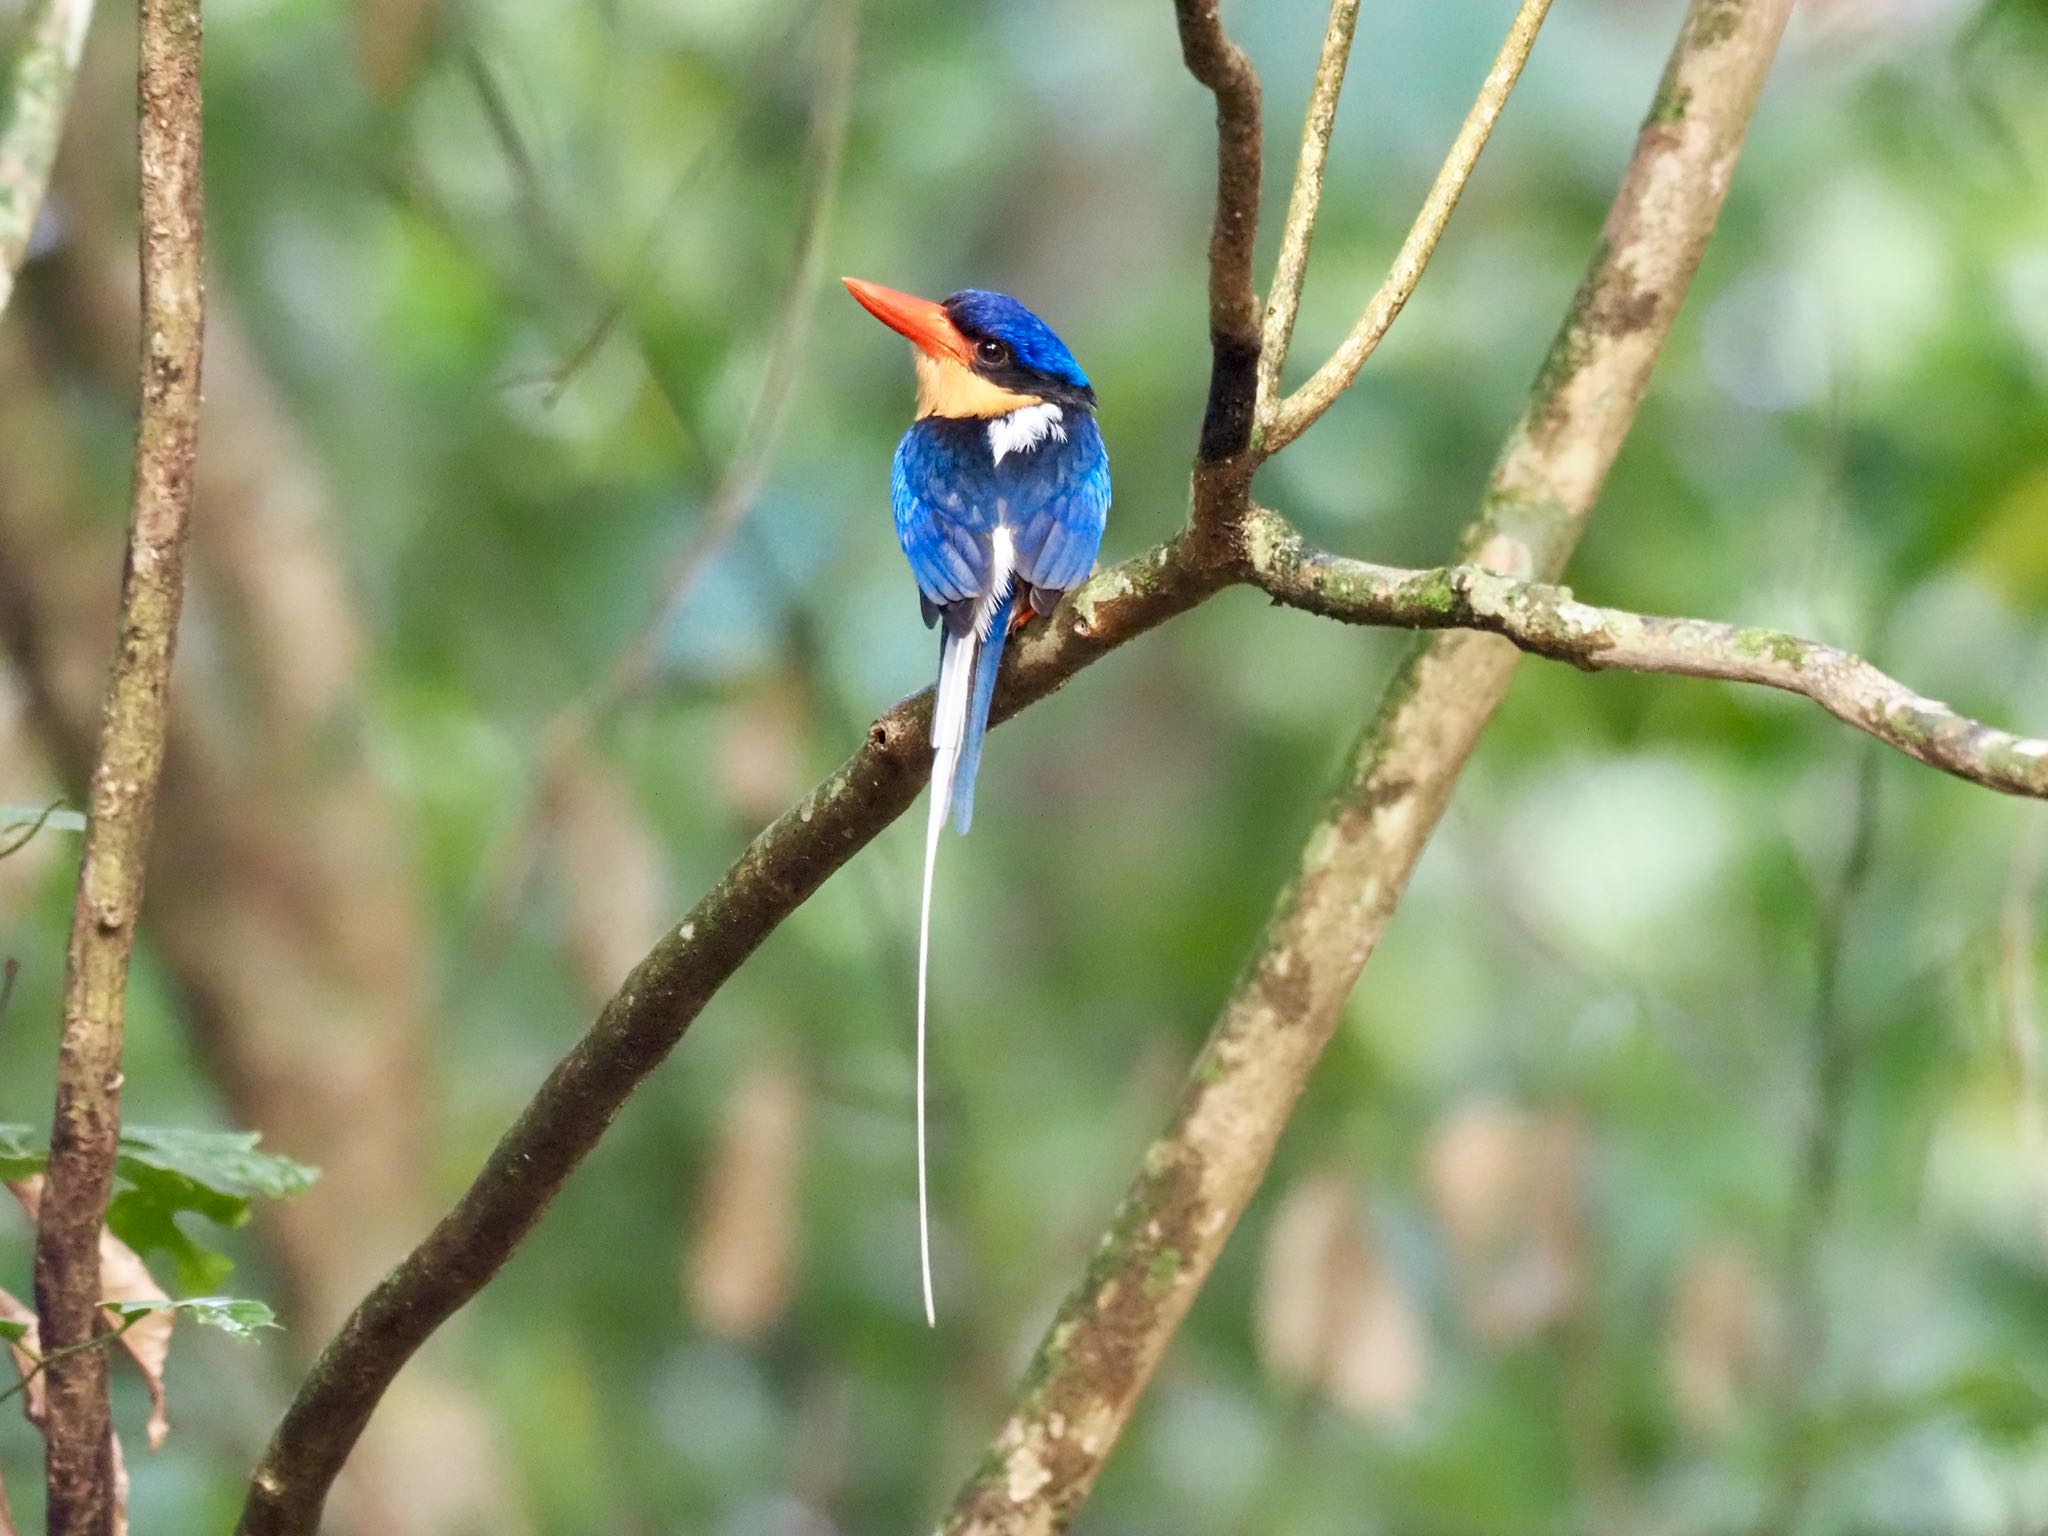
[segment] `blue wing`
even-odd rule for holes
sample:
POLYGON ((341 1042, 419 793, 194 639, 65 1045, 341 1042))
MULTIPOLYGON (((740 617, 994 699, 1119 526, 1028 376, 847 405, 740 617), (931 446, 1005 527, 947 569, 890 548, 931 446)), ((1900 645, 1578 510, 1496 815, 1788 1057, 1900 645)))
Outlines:
POLYGON ((927 623, 954 604, 972 604, 988 589, 996 499, 989 493, 986 439, 977 425, 927 417, 915 423, 900 441, 892 466, 892 502, 896 532, 923 599, 927 623))
POLYGON ((928 417, 914 424, 899 444, 891 474, 895 528, 918 585, 928 621, 960 604, 970 606, 989 591, 994 531, 999 523, 1010 528, 1016 553, 1018 580, 1050 598, 1084 582, 1097 556, 1111 498, 1107 453, 1091 413, 1070 414, 1064 440, 1048 438, 1032 449, 993 460, 985 421, 928 417))
MULTIPOLYGON (((1092 413, 1079 413, 1069 418, 1065 443, 1048 443, 1032 454, 1016 456, 1016 484, 1006 520, 1013 526, 1020 579, 1051 600, 1082 583, 1092 571, 1100 547, 1111 497, 1108 457, 1092 413)), ((1008 469, 1014 460, 1007 457, 1002 468, 1008 469)))

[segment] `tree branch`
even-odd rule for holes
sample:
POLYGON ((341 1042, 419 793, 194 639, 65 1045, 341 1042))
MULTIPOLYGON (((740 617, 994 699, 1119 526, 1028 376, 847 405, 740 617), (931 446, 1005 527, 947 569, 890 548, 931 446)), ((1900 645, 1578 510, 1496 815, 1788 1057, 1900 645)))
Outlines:
MULTIPOLYGON (((1532 49, 1551 0, 1523 0, 1499 52, 1385 279, 1344 341, 1303 387, 1273 406, 1260 435, 1261 452, 1274 454, 1303 433, 1351 384, 1415 290, 1532 49)), ((1267 358, 1262 365, 1276 387, 1283 358, 1267 358)), ((1300 284, 1297 277, 1281 336, 1283 350, 1300 284)))
POLYGON ((1306 112, 1301 148, 1265 314, 1258 368, 1256 418, 1266 419, 1277 393, 1280 373, 1291 340, 1319 208, 1326 160, 1359 12, 1359 0, 1333 0, 1306 112))
POLYGON ((1258 509, 1249 530, 1256 585, 1283 604, 1347 622, 1417 629, 1464 629, 1502 636, 1523 651, 1594 671, 1609 669, 1755 684, 1803 696, 1842 720, 1916 760, 1986 788, 2032 798, 2048 798, 2048 740, 2020 737, 1970 719, 1920 694, 1851 653, 1783 631, 1689 618, 1651 616, 1578 602, 1567 587, 1524 581, 1471 565, 1409 571, 1341 558, 1312 549, 1278 515, 1258 509))
POLYGON ((23 24, 20 42, 0 101, 8 103, 9 117, 0 128, 0 313, 5 313, 18 270, 26 257, 51 172, 77 68, 90 26, 93 0, 36 0, 23 24))
POLYGON ((48 1379, 46 1434, 49 1530, 56 1536, 104 1536, 113 1529, 115 1503, 105 1353, 84 1349, 98 1323, 100 1237, 116 1154, 127 976, 142 893, 168 713, 167 696, 180 610, 198 428, 203 317, 199 66, 201 30, 198 0, 142 0, 139 50, 142 328, 141 387, 133 508, 115 655, 106 691, 69 949, 52 1141, 35 1251, 35 1286, 48 1379))
MULTIPOLYGON (((942 1524, 944 1536, 1039 1536, 1064 1529, 1085 1498, 1152 1373, 1263 1176, 1279 1137, 1481 731, 1506 692, 1517 653, 1494 637, 1459 634, 1433 639, 1398 673, 1304 849, 1300 865, 1191 1073, 1174 1120, 1151 1146, 1087 1272, 1056 1313, 1011 1413, 942 1524)), ((1467 540, 1492 558, 1522 556, 1549 575, 1562 566, 1639 402, 1649 371, 1717 216, 1742 136, 1792 0, 1694 0, 1665 81, 1691 90, 1683 129, 1647 124, 1607 220, 1605 237, 1489 488, 1486 508, 1467 540), (1535 485, 1570 488, 1539 502, 1525 495, 1535 485), (1618 309, 1630 318, 1624 327, 1604 318, 1618 309)))
MULTIPOLYGON (((1218 0, 1174 0, 1185 67, 1215 95, 1218 137, 1217 198, 1209 249, 1209 319, 1213 358, 1209 392, 1198 448, 1198 467, 1234 459, 1249 446, 1256 393, 1261 316, 1253 269, 1261 179, 1261 93, 1257 74, 1244 52, 1225 35, 1218 0)), ((1198 489, 1198 519, 1220 510, 1221 500, 1206 507, 1198 489)))
MULTIPOLYGON (((1179 1118, 1155 1146, 1089 1274, 1056 1319, 1017 1411, 949 1517, 948 1532, 1054 1531, 1077 1509, 1179 1321, 1261 1176, 1282 1127, 1482 728, 1504 694, 1518 653, 1494 635, 1456 634, 1426 644, 1390 688, 1188 1087, 1179 1118)), ((1283 524, 1243 502, 1217 505, 1262 550, 1219 561, 1205 541, 1198 466, 1196 525, 1172 542, 1096 577, 1043 628, 1025 634, 996 703, 998 720, 1051 691, 1096 657, 1236 582, 1259 578, 1333 612, 1356 598, 1357 616, 1435 626, 1455 598, 1472 624, 1501 629, 1510 596, 1569 617, 1569 598, 1527 584, 1560 571, 1627 429, 1713 225, 1791 0, 1696 0, 1585 279, 1491 479, 1482 517, 1466 537, 1467 561, 1485 571, 1404 573, 1302 554, 1285 570, 1283 524), (1364 593, 1390 603, 1389 582, 1407 607, 1368 614, 1364 593)), ((500 1269, 633 1090, 676 1044, 708 1000, 771 930, 915 798, 929 768, 926 693, 884 714, 854 757, 761 835, 676 930, 645 959, 506 1134, 454 1210, 358 1308, 304 1382, 254 1476, 239 1530, 246 1536, 311 1536, 328 1487, 380 1396, 420 1343, 500 1269)), ((1184 36, 1221 43, 1213 8, 1183 8, 1184 36)))
MULTIPOLYGON (((363 1300, 303 1381, 252 1479, 238 1530, 242 1536, 312 1536, 329 1487, 382 1394, 419 1345, 498 1272, 636 1087, 677 1044, 707 1002, 762 940, 915 799, 930 769, 929 689, 882 715, 851 759, 758 836, 713 888, 636 969, 496 1146, 468 1190, 419 1246, 363 1300)), ((1213 594, 1225 578, 1192 568, 1176 541, 1097 575, 1042 627, 1027 632, 995 702, 999 720, 1054 691, 1084 665, 1213 594)))

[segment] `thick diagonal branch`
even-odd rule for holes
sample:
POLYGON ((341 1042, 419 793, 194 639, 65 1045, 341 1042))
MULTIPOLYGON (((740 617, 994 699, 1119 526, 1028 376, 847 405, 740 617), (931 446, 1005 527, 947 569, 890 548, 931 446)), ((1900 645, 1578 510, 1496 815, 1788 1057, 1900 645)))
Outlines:
MULTIPOLYGON (((1176 1117, 1152 1145, 1085 1276, 1058 1309, 1011 1413, 941 1526, 945 1536, 1041 1536, 1064 1529, 1086 1497, 1161 1357, 1259 1183, 1311 1070, 1338 1026, 1344 1002, 1385 927, 1470 751, 1506 691, 1517 652, 1494 636, 1455 634, 1431 640, 1397 676, 1305 846, 1299 866, 1188 1080, 1176 1117)), ((1646 125, 1605 227, 1604 238, 1523 417, 1503 453, 1469 544, 1494 562, 1553 577, 1561 568, 1640 402, 1649 374, 1718 214, 1742 137, 1785 21, 1791 0, 1694 0, 1664 85, 1689 91, 1683 123, 1646 125)))
MULTIPOLYGON (((242 1536, 312 1536, 330 1486, 383 1392, 421 1344, 500 1270, 633 1091, 676 1045, 707 1002, 763 939, 914 800, 930 768, 929 691, 903 702, 875 722, 862 746, 845 764, 758 836, 719 882, 641 963, 499 1142, 464 1195, 418 1247, 363 1300, 303 1381, 254 1475, 238 1529, 242 1536)), ((1171 543, 1096 576, 1041 630, 1028 633, 995 704, 998 720, 1057 689, 1082 666, 1214 593, 1226 578, 1194 568, 1171 543)))
POLYGON ((105 1353, 80 1348, 94 1337, 100 1296, 99 1238, 111 1186, 118 1132, 126 991, 166 733, 168 689, 180 610, 198 428, 202 332, 199 16, 198 0, 143 0, 140 39, 140 129, 143 335, 134 499, 115 654, 105 695, 69 949, 52 1140, 35 1250, 35 1288, 48 1374, 46 1435, 49 1530, 56 1536, 106 1536, 113 1528, 115 1506, 105 1353))

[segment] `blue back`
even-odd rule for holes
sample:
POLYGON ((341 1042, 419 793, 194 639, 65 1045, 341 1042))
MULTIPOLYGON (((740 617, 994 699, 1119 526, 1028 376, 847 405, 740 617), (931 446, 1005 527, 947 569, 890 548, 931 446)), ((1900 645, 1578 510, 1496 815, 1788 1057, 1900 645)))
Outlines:
POLYGON ((1065 442, 1048 437, 1036 447, 993 460, 986 420, 927 417, 915 423, 901 440, 893 464, 892 497, 896 530, 929 611, 978 600, 989 588, 992 532, 999 523, 1011 529, 1020 580, 1049 593, 1066 592, 1087 579, 1097 555, 1110 502, 1109 460, 1092 413, 1074 408, 1064 415, 1065 442))

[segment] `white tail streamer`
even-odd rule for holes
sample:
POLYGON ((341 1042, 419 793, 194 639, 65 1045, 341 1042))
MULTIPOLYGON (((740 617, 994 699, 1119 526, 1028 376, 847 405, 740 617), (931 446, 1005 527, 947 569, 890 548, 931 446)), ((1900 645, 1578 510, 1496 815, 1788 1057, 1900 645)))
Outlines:
POLYGON ((971 629, 963 635, 948 634, 944 640, 932 722, 934 760, 930 783, 930 807, 924 859, 918 957, 915 1086, 920 1267, 924 1308, 928 1326, 935 1326, 935 1308, 930 1253, 926 1113, 927 1000, 932 899, 937 850, 950 806, 954 778, 963 741, 979 636, 971 629))
POLYGON ((930 731, 934 756, 929 788, 929 809, 923 871, 918 953, 915 1086, 920 1273, 927 1326, 936 1326, 930 1246, 926 1101, 927 1009, 931 913, 937 849, 951 808, 955 778, 966 735, 977 659, 994 617, 1010 587, 1015 569, 1014 545, 1009 529, 998 525, 992 541, 991 590, 977 605, 974 624, 962 634, 945 633, 930 731))

